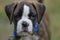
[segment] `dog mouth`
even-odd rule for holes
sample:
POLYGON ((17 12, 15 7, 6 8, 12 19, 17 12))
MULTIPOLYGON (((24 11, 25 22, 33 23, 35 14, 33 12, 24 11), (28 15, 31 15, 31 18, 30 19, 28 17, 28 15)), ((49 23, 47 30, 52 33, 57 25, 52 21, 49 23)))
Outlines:
POLYGON ((33 35, 32 34, 26 31, 21 31, 23 32, 19 32, 18 35, 22 37, 29 36, 33 35))

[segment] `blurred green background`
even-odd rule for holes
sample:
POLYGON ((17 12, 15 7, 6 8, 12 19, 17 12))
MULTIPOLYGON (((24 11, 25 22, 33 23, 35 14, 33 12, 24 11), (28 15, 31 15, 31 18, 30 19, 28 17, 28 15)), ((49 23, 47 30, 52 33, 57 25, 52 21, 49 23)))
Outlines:
MULTIPOLYGON (((50 22, 51 35, 51 40, 60 40, 60 0, 44 0, 44 4, 45 4, 48 11, 48 15, 49 13, 51 24, 50 22)), ((14 1, 12 0, 0 0, 0 40, 7 40, 8 36, 14 33, 12 33, 13 29, 13 25, 11 25, 10 26, 9 21, 5 13, 4 8, 5 5, 10 3, 14 1)))

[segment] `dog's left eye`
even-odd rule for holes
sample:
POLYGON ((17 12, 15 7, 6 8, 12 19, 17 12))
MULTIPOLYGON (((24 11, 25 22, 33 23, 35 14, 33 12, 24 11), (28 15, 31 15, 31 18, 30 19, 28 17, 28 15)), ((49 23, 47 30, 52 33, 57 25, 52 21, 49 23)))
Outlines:
POLYGON ((32 13, 27 16, 31 17, 36 17, 36 15, 32 13))
POLYGON ((36 15, 32 13, 29 14, 29 19, 34 20, 36 17, 36 15))
POLYGON ((27 16, 32 17, 36 17, 34 15, 30 14, 27 16))

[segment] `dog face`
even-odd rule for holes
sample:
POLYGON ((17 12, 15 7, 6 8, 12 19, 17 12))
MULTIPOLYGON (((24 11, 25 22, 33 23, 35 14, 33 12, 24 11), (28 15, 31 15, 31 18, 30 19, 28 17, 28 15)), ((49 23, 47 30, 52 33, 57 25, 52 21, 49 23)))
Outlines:
MULTIPOLYGON (((34 27, 33 23, 34 25, 33 19, 34 21, 36 17, 36 13, 34 13, 32 12, 30 7, 26 4, 24 4, 22 8, 22 11, 21 16, 17 17, 18 18, 15 17, 15 20, 17 20, 17 33, 22 32, 26 32, 33 33, 33 25, 34 27)), ((17 16, 19 15, 17 14, 14 15, 17 16)))
POLYGON ((8 17, 11 23, 13 20, 13 22, 16 27, 17 33, 24 32, 28 32, 32 34, 33 33, 33 29, 36 23, 40 21, 43 15, 43 13, 45 9, 46 8, 42 5, 37 5, 37 7, 34 7, 36 6, 32 4, 27 2, 24 3, 24 2, 17 4, 12 4, 5 7, 5 10, 8 17))

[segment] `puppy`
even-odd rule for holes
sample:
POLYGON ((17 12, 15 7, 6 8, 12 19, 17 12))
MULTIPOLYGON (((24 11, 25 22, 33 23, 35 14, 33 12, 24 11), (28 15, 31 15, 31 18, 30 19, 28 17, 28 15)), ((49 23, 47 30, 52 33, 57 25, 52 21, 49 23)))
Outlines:
MULTIPOLYGON (((17 2, 15 2, 11 4, 7 5, 6 6, 5 8, 6 14, 8 17, 10 21, 10 23, 11 25, 13 21, 14 25, 14 36, 16 37, 16 40, 19 40, 20 37, 23 33, 25 33, 30 34, 33 39, 36 38, 36 40, 46 40, 50 40, 50 31, 48 25, 49 27, 49 19, 46 9, 45 5, 43 4, 43 0, 20 0, 17 2), (19 38, 17 39, 18 36, 19 38), (37 39, 37 38, 38 38, 39 39, 37 39)), ((26 35, 27 34, 25 34, 25 35, 26 35)), ((27 39, 26 38, 26 40, 27 40, 27 39)), ((30 38, 30 40, 31 40, 31 39, 30 38)))

